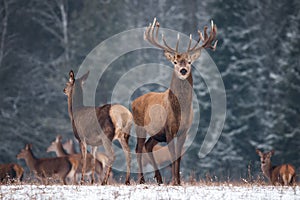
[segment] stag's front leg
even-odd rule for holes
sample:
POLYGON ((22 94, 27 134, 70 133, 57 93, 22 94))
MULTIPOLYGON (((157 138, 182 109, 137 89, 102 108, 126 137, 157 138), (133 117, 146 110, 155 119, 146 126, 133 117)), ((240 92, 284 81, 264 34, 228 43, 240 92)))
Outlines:
POLYGON ((137 141, 136 148, 136 152, 138 167, 139 167, 138 180, 141 183, 139 184, 144 184, 145 182, 145 180, 143 174, 142 159, 143 149, 146 137, 146 131, 143 129, 145 128, 139 127, 137 125, 136 129, 137 141))
POLYGON ((181 184, 180 179, 180 166, 181 158, 183 151, 183 147, 186 137, 186 133, 184 130, 184 134, 183 132, 179 137, 178 135, 177 142, 176 154, 175 167, 175 185, 179 185, 181 184))
POLYGON ((145 145, 146 150, 148 154, 152 165, 155 171, 155 175, 154 177, 156 180, 158 184, 159 185, 163 183, 162 180, 162 178, 159 170, 158 169, 156 162, 153 155, 153 148, 158 142, 150 137, 147 141, 145 145))
POLYGON ((80 184, 83 184, 84 183, 84 179, 86 170, 86 164, 87 150, 87 146, 85 141, 81 141, 80 144, 81 151, 82 157, 81 161, 82 163, 82 174, 80 184))
POLYGON ((131 158, 130 147, 129 149, 128 141, 129 135, 124 133, 122 137, 119 140, 120 143, 124 152, 126 158, 127 166, 127 171, 125 183, 126 185, 130 185, 130 172, 131 158))
POLYGON ((166 134, 166 136, 169 152, 171 157, 172 167, 172 185, 176 185, 175 178, 175 164, 176 156, 175 147, 175 143, 174 139, 171 134, 166 134))

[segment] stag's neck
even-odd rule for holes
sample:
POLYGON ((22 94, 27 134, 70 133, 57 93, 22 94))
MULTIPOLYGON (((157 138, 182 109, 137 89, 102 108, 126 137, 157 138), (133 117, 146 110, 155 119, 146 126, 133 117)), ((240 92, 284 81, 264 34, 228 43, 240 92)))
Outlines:
POLYGON ((177 99, 177 104, 179 103, 181 107, 181 110, 187 110, 191 109, 192 100, 193 88, 193 80, 191 72, 190 75, 187 79, 183 80, 179 79, 176 75, 174 71, 173 74, 170 87, 169 98, 170 101, 172 106, 178 107, 178 105, 175 105, 174 100, 177 99))

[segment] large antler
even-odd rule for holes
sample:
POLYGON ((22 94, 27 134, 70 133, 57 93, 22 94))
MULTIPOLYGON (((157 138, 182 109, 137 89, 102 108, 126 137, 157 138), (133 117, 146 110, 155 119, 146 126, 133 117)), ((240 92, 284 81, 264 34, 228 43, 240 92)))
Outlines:
POLYGON ((203 48, 209 48, 213 50, 215 50, 217 45, 218 40, 216 40, 214 44, 212 44, 216 37, 217 32, 217 28, 215 24, 211 20, 211 31, 208 37, 207 31, 208 27, 206 25, 204 28, 204 38, 202 33, 199 29, 198 31, 199 37, 194 47, 190 48, 191 47, 192 39, 192 35, 190 35, 190 38, 187 52, 192 52, 200 50, 203 48), (200 42, 201 41, 202 41, 202 45, 198 46, 200 42))
MULTIPOLYGON (((206 25, 204 28, 204 37, 200 30, 198 30, 199 38, 194 46, 191 48, 192 39, 192 35, 190 35, 190 39, 189 41, 187 53, 197 51, 202 49, 203 48, 209 48, 215 51, 218 40, 213 44, 212 44, 216 37, 217 32, 217 28, 215 24, 214 25, 212 20, 211 23, 211 31, 209 36, 208 37, 207 31, 208 27, 206 25), (198 46, 201 40, 203 44, 199 46, 198 46)), ((179 40, 179 35, 178 33, 177 39, 176 48, 174 49, 169 46, 166 41, 163 34, 162 35, 163 45, 158 42, 158 36, 159 28, 160 26, 158 21, 157 21, 155 17, 153 23, 148 26, 144 34, 144 39, 151 43, 153 45, 164 50, 172 53, 176 53, 178 52, 179 40)))
POLYGON ((144 39, 151 43, 153 45, 166 51, 173 53, 178 52, 179 38, 179 33, 177 39, 176 49, 171 48, 166 42, 166 41, 163 34, 162 33, 162 38, 164 45, 160 44, 158 41, 158 34, 159 28, 160 26, 158 21, 157 21, 155 17, 153 23, 149 25, 144 33, 144 39), (155 31, 155 35, 154 32, 154 30, 155 31), (156 32, 155 30, 156 29, 156 32))

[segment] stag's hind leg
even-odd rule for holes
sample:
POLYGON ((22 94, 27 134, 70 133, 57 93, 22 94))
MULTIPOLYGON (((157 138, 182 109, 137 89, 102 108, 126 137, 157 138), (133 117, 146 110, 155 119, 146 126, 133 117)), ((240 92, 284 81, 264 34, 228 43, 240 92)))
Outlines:
POLYGON ((156 162, 153 155, 153 148, 158 142, 152 138, 150 137, 147 141, 145 145, 145 148, 147 152, 151 162, 151 164, 153 167, 155 171, 155 175, 154 177, 156 180, 158 184, 159 185, 163 183, 162 180, 162 178, 159 170, 158 169, 156 162))

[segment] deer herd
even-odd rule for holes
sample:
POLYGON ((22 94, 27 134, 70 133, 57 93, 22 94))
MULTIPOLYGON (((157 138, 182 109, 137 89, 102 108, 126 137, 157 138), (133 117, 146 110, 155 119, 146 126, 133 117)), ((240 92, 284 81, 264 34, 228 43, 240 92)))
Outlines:
MULTIPOLYGON (((154 18, 153 23, 148 26, 144 34, 144 39, 154 46, 163 50, 165 56, 173 65, 173 72, 170 86, 165 92, 150 92, 139 97, 132 102, 132 114, 125 106, 118 104, 106 104, 99 107, 83 106, 83 86, 89 75, 89 71, 77 79, 72 69, 69 73, 69 78, 63 91, 67 97, 68 107, 68 112, 74 135, 79 144, 81 153, 76 153, 72 139, 62 144, 62 137, 58 135, 48 148, 46 152, 54 152, 57 157, 37 158, 33 152, 34 147, 27 143, 17 156, 17 159, 24 159, 30 171, 44 184, 48 184, 48 180, 57 180, 64 184, 77 184, 78 176, 82 185, 88 178, 91 183, 95 183, 97 177, 98 182, 104 185, 111 182, 112 167, 115 160, 115 155, 112 142, 117 139, 124 152, 126 160, 126 171, 125 184, 130 185, 131 161, 131 154, 129 145, 130 131, 134 124, 137 138, 136 145, 136 153, 138 172, 138 183, 143 184, 145 180, 142 169, 148 164, 152 165, 157 183, 162 185, 163 181, 158 166, 167 161, 171 163, 172 185, 180 185, 180 165, 184 143, 193 120, 193 110, 192 106, 193 90, 192 63, 200 57, 202 49, 216 49, 217 43, 216 39, 217 27, 212 22, 210 34, 207 33, 207 27, 204 28, 204 34, 199 30, 197 42, 192 45, 193 41, 191 34, 187 50, 181 53, 178 49, 180 39, 178 34, 176 48, 170 47, 162 34, 162 42, 159 42, 158 36, 160 25, 154 18), (97 150, 99 146, 103 146, 105 153, 101 153, 97 150), (91 153, 87 153, 87 146, 91 146, 91 153), (167 146, 160 146, 161 142, 166 142, 167 146)), ((275 151, 264 153, 257 149, 256 152, 259 156, 261 161, 261 170, 273 185, 294 185, 296 181, 296 168, 290 164, 285 164, 278 166, 271 166, 271 157, 275 151)), ((24 170, 19 164, 11 163, 9 164, 0 164, 0 183, 22 181, 24 170)))

